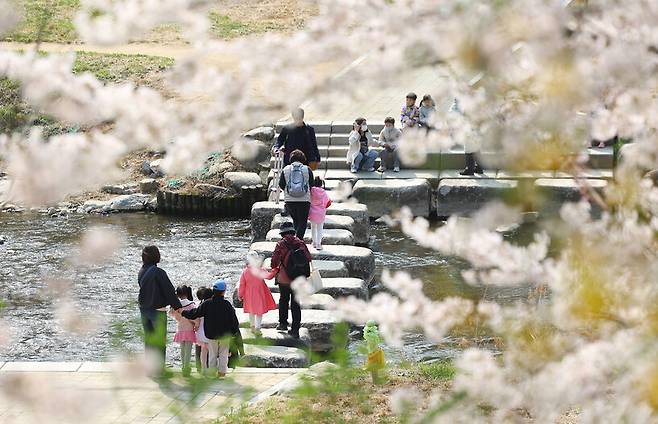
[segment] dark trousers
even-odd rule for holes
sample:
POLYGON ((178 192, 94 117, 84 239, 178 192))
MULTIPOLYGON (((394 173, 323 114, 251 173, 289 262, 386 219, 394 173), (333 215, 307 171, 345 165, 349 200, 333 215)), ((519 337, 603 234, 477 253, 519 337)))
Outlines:
POLYGON ((481 167, 477 159, 477 157, 475 153, 465 153, 465 168, 468 170, 472 170, 481 169, 481 167))
POLYGON ((289 284, 279 284, 280 289, 279 310, 279 323, 288 326, 288 311, 289 305, 292 313, 292 322, 291 329, 294 331, 298 331, 301 323, 301 308, 298 302, 296 301, 294 293, 289 284))
POLYGON ((140 310, 144 333, 145 349, 157 351, 161 357, 163 367, 166 359, 166 348, 167 326, 167 317, 166 312, 153 309, 148 309, 146 310, 140 310))
POLYGON ((296 233, 297 237, 304 241, 304 236, 307 228, 308 222, 308 218, 310 207, 310 202, 285 202, 285 210, 290 217, 292 218, 296 233))

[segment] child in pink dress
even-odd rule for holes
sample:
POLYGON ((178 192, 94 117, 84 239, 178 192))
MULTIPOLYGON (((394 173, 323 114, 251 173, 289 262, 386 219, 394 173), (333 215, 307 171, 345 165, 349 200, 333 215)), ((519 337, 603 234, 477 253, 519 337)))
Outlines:
MULTIPOLYGON (((189 376, 191 371, 191 367, 190 363, 191 359, 192 346, 196 341, 196 337, 195 332, 198 322, 184 318, 179 311, 170 310, 170 314, 177 320, 177 330, 173 341, 180 344, 181 354, 182 372, 184 376, 189 376)), ((192 291, 191 287, 184 285, 176 287, 176 293, 182 305, 182 310, 186 310, 196 308, 193 302, 192 291)))
POLYGON ((309 212, 309 220, 311 223, 311 233, 312 235, 313 247, 318 250, 322 250, 323 226, 327 209, 332 203, 327 194, 324 188, 324 183, 320 177, 315 177, 311 191, 311 204, 309 212))
POLYGON ((268 272, 262 268, 263 258, 254 251, 250 251, 247 255, 247 259, 248 263, 242 273, 239 281, 238 298, 243 301, 243 306, 244 312, 248 313, 251 327, 255 335, 261 335, 261 330, 262 316, 269 311, 278 309, 269 288, 264 280, 274 278, 278 270, 274 269, 268 272))

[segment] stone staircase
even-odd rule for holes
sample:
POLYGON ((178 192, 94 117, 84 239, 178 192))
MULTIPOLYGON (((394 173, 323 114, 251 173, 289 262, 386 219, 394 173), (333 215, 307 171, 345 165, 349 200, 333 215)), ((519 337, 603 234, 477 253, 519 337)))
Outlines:
MULTIPOLYGON (((351 173, 345 159, 348 148, 348 135, 352 128, 352 122, 335 121, 331 122, 309 122, 315 129, 321 159, 320 168, 313 173, 323 178, 328 189, 333 191, 342 181, 352 185, 352 196, 367 207, 369 218, 377 218, 394 212, 403 206, 409 207, 414 215, 427 217, 431 215, 445 217, 454 214, 468 215, 474 212, 487 201, 504 195, 520 184, 533 184, 545 193, 550 200, 557 204, 567 200, 578 200, 580 193, 571 175, 556 171, 514 172, 487 167, 487 163, 495 163, 496 154, 487 152, 481 153, 481 160, 485 167, 484 175, 463 176, 458 173, 464 166, 464 152, 461 148, 429 153, 426 163, 421 167, 411 169, 403 164, 401 172, 367 172, 351 173)), ((592 186, 602 189, 612 177, 613 157, 612 147, 587 149, 588 169, 582 176, 592 186)), ((368 125, 376 140, 383 124, 369 122, 368 125)), ((340 197, 329 191, 329 196, 334 200, 340 197)), ((326 228, 341 228, 328 222, 326 228)), ((278 133, 285 123, 279 123, 276 128, 278 133)), ((355 236, 355 244, 365 243, 355 236)))
MULTIPOLYGON (((350 295, 366 300, 369 296, 369 288, 374 277, 375 265, 373 252, 369 249, 370 225, 367 208, 361 204, 337 202, 328 209, 323 250, 319 251, 310 246, 310 234, 307 233, 307 245, 313 257, 313 264, 323 278, 323 289, 311 296, 310 302, 302 305, 302 320, 299 340, 275 329, 278 323, 278 311, 271 311, 263 316, 262 337, 256 337, 247 329, 242 328, 245 350, 242 365, 251 367, 276 368, 299 368, 309 366, 310 352, 326 352, 332 348, 331 337, 338 321, 334 312, 326 309, 333 299, 350 295)), ((266 257, 264 267, 270 267, 270 259, 279 236, 278 229, 284 219, 281 215, 284 203, 258 202, 253 205, 251 216, 253 245, 249 248, 266 257)), ((235 290, 232 297, 241 326, 248 326, 248 315, 244 312, 235 290)), ((266 280, 276 302, 279 300, 279 286, 275 285, 273 280, 266 280)))

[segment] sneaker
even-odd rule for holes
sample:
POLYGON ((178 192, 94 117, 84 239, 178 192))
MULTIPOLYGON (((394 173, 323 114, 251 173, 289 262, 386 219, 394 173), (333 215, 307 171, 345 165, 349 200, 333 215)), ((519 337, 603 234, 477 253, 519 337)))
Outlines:
POLYGON ((189 377, 191 374, 191 368, 182 368, 182 376, 185 377, 189 377))
POLYGON ((299 339, 300 335, 299 334, 299 330, 292 330, 292 329, 288 331, 288 334, 292 337, 296 339, 299 339))
POLYGON ((483 168, 481 166, 477 165, 474 171, 476 174, 480 174, 480 175, 484 174, 483 168))
POLYGON ((368 169, 367 172, 373 172, 376 170, 374 169, 376 168, 372 167, 368 169))
POLYGON ((458 173, 461 175, 466 176, 471 176, 475 174, 475 170, 473 169, 469 169, 467 168, 462 171, 458 173))
POLYGON ((227 373, 219 372, 218 370, 217 374, 217 378, 221 379, 225 378, 226 374, 227 373))
POLYGON ((357 173, 358 171, 357 169, 353 168, 351 168, 350 171, 352 173, 357 173))
POLYGON ((400 172, 400 167, 395 166, 393 171, 397 173, 398 172, 400 172))
POLYGON ((386 171, 386 168, 382 166, 381 166, 376 170, 381 173, 382 173, 386 171))
POLYGON ((279 323, 277 327, 276 326, 276 330, 281 331, 287 331, 288 327, 287 324, 285 324, 279 323))
POLYGON ((322 245, 319 245, 315 246, 316 250, 323 250, 323 249, 322 245))

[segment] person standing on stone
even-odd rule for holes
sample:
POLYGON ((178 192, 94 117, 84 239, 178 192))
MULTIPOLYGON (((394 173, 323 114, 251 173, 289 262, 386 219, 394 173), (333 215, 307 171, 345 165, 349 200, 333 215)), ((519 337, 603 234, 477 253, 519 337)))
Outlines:
POLYGON ((350 166, 351 173, 355 173, 364 170, 371 173, 375 170, 374 165, 378 155, 377 151, 369 149, 374 143, 372 135, 368 128, 366 119, 361 117, 356 119, 353 125, 353 129, 349 135, 348 141, 349 145, 347 156, 347 162, 350 166))
MULTIPOLYGON (((476 174, 482 174, 484 173, 483 169, 477 160, 476 156, 480 151, 478 139, 474 136, 466 139, 464 143, 465 159, 465 169, 459 173, 460 175, 469 176, 476 174)), ((448 112, 463 114, 463 112, 459 106, 458 100, 455 98, 448 112)))
POLYGON ((252 332, 256 336, 261 336, 262 316, 269 311, 278 309, 270 290, 265 281, 274 278, 278 271, 276 268, 268 272, 262 268, 263 259, 256 251, 250 251, 247 255, 247 265, 242 272, 239 282, 238 294, 238 298, 243 301, 243 308, 244 312, 249 314, 249 319, 252 332))
POLYGON ((397 144, 398 140, 401 135, 401 130, 395 127, 395 119, 392 117, 387 117, 384 121, 384 127, 380 133, 378 141, 379 145, 384 148, 380 153, 381 161, 381 165, 378 170, 380 172, 385 172, 387 168, 391 168, 392 166, 394 172, 400 172, 400 162, 397 150, 397 144))
POLYGON ((292 111, 293 123, 282 128, 273 149, 283 149, 283 162, 284 166, 292 163, 290 157, 293 151, 300 150, 304 153, 305 157, 308 162, 303 162, 315 171, 319 167, 320 155, 317 144, 315 132, 313 127, 308 125, 304 121, 304 110, 299 108, 292 111))
POLYGON ((138 302, 144 331, 145 351, 150 352, 156 352, 160 361, 159 367, 164 371, 166 356, 167 328, 167 306, 178 312, 182 307, 174 288, 165 271, 157 266, 161 259, 161 255, 157 246, 151 245, 143 248, 141 256, 143 265, 138 274, 138 281, 139 289, 138 302))
POLYGON ((405 106, 401 109, 401 124, 403 129, 413 127, 418 127, 420 120, 420 111, 416 104, 417 96, 414 92, 407 93, 405 106))
POLYGON ((323 227, 326 216, 326 211, 332 203, 324 187, 324 183, 319 176, 314 179, 313 187, 311 189, 311 205, 309 215, 313 247, 318 250, 322 250, 323 227))
POLYGON ((292 281, 299 277, 306 277, 310 276, 310 266, 312 258, 310 253, 305 243, 295 235, 295 230, 293 225, 288 221, 282 223, 280 230, 280 234, 282 238, 277 244, 273 253, 271 261, 272 268, 278 268, 279 271, 276 277, 276 283, 280 288, 279 313, 279 323, 276 330, 282 331, 286 331, 288 327, 288 311, 289 305, 292 313, 292 323, 291 328, 288 334, 299 339, 299 331, 301 323, 301 308, 299 304, 296 300, 295 295, 291 288, 292 281))
POLYGON ((291 163, 283 168, 279 181, 279 186, 284 192, 285 211, 292 218, 297 236, 303 241, 308 223, 308 218, 311 202, 311 183, 314 178, 312 170, 304 164, 307 161, 303 151, 296 150, 291 153, 290 158, 291 163))
MULTIPOLYGON (((177 322, 177 329, 174 338, 174 342, 179 343, 180 347, 182 374, 185 377, 189 376, 191 371, 191 357, 192 347, 196 342, 196 334, 195 330, 200 322, 196 321, 191 321, 184 317, 173 309, 170 313, 177 322)), ((183 307, 182 311, 191 309, 196 306, 193 301, 192 290, 190 286, 184 285, 176 287, 176 293, 183 307)))

